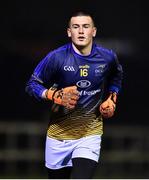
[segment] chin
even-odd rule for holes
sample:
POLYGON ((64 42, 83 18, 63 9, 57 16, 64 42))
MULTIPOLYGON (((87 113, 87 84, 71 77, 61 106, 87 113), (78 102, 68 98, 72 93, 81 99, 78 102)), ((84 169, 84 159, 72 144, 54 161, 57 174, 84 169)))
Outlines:
POLYGON ((77 43, 74 44, 78 47, 83 47, 87 46, 87 43, 81 42, 77 43))

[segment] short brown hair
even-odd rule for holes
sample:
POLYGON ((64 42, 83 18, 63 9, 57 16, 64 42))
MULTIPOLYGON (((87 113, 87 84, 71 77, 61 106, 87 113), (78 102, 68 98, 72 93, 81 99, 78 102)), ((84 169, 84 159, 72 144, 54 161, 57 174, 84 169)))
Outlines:
POLYGON ((90 13, 83 11, 78 11, 74 13, 70 16, 68 23, 68 27, 70 27, 70 22, 72 17, 83 16, 88 16, 92 19, 93 25, 94 27, 95 25, 95 23, 93 17, 90 13))

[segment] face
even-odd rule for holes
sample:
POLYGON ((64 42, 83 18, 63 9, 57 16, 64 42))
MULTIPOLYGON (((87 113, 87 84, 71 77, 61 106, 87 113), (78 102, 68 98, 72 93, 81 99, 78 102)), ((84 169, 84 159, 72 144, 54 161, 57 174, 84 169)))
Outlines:
POLYGON ((92 45, 93 37, 95 37, 96 33, 96 28, 95 28, 92 20, 90 16, 79 16, 75 17, 72 17, 70 21, 70 25, 68 29, 67 30, 68 37, 71 37, 71 39, 74 45, 78 46, 79 47, 85 47, 90 46, 92 45))

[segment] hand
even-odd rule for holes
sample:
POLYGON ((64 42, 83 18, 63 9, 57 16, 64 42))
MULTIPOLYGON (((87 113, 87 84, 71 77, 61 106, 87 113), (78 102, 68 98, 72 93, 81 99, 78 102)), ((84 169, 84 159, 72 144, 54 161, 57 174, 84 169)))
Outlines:
POLYGON ((67 107, 69 109, 73 109, 77 103, 77 101, 79 98, 79 92, 77 91, 77 87, 75 86, 69 86, 71 87, 67 87, 60 90, 55 90, 53 94, 52 93, 52 97, 51 94, 51 89, 49 89, 47 93, 47 97, 50 97, 49 99, 51 99, 51 97, 55 104, 57 104, 67 107))
POLYGON ((99 108, 101 115, 105 118, 109 118, 113 116, 115 111, 116 105, 110 97, 108 99, 101 104, 99 108))

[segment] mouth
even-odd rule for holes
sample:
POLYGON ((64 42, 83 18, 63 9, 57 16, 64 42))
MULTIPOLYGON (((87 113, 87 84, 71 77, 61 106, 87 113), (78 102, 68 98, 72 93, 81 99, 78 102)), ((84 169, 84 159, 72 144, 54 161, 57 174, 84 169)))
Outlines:
POLYGON ((85 37, 84 36, 80 36, 79 35, 78 40, 81 41, 85 40, 85 37))

